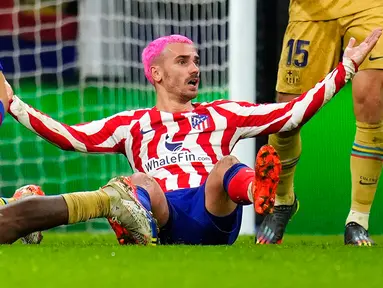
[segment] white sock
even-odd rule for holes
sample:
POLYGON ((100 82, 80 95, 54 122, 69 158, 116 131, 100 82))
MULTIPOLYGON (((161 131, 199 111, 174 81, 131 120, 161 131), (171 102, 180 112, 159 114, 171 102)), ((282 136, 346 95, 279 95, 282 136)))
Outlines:
POLYGON ((247 192, 248 194, 248 198, 253 204, 254 202, 252 190, 252 186, 253 182, 249 183, 249 184, 247 192))
POLYGON ((356 222, 367 230, 368 230, 369 214, 370 213, 364 213, 351 210, 350 211, 346 220, 346 225, 351 222, 356 222))

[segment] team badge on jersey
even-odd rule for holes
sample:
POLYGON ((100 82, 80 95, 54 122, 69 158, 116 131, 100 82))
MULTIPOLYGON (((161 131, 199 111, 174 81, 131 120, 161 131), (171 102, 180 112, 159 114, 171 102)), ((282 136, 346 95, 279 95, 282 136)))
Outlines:
POLYGON ((208 128, 209 128, 209 116, 205 115, 193 115, 191 118, 191 120, 192 128, 196 130, 202 131, 208 128))
POLYGON ((300 83, 300 73, 298 71, 294 70, 288 70, 285 76, 285 79, 288 84, 293 85, 298 85, 296 84, 300 83))

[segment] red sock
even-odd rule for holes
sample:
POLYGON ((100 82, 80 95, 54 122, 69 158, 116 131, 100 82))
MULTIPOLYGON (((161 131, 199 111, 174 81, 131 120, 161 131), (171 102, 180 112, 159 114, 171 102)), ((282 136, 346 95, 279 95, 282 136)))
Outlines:
POLYGON ((249 199, 248 192, 248 187, 254 180, 255 175, 255 171, 247 166, 241 163, 237 163, 230 168, 224 175, 224 187, 230 198, 233 202, 243 205, 248 205, 252 203, 252 200, 249 199))

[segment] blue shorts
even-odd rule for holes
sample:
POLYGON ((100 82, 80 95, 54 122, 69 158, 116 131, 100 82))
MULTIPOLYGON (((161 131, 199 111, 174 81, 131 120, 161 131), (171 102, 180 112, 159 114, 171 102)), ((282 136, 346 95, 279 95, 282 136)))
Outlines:
POLYGON ((161 244, 177 244, 200 245, 216 245, 233 244, 237 238, 240 230, 242 215, 242 206, 238 205, 236 209, 230 215, 223 217, 218 217, 209 213, 205 207, 205 183, 201 187, 181 189, 165 193, 169 208, 170 215, 168 223, 162 228, 159 235, 161 244))

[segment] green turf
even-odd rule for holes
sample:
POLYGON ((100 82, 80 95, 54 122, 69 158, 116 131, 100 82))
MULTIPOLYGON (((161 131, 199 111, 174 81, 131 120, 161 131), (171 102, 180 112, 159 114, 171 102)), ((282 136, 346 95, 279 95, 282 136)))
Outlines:
POLYGON ((123 247, 118 245, 112 234, 100 234, 46 233, 42 244, 38 246, 24 246, 18 243, 11 246, 0 246, 0 287, 156 287, 348 287, 381 287, 383 279, 381 275, 383 264, 383 236, 376 236, 375 239, 379 245, 375 247, 344 247, 341 236, 287 236, 283 246, 262 246, 254 245, 251 237, 242 237, 232 246, 209 247, 189 246, 123 247))

